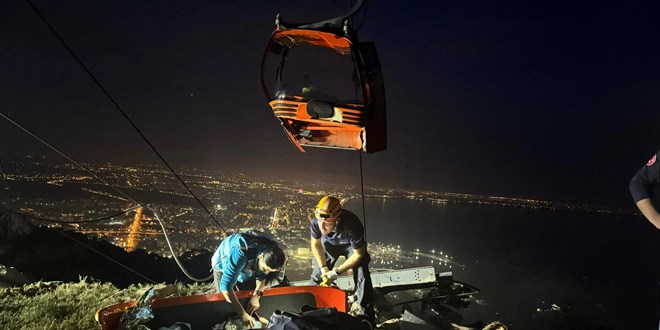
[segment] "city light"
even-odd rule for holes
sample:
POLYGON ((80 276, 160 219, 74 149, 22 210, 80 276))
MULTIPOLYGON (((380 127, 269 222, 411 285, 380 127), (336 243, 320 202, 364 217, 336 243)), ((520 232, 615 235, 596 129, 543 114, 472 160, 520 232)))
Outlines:
MULTIPOLYGON (((294 272, 309 272, 311 257, 309 247, 309 225, 313 207, 324 194, 333 194, 347 203, 361 198, 359 192, 343 186, 331 186, 327 184, 291 184, 281 181, 266 182, 242 175, 228 176, 212 171, 186 168, 180 172, 190 183, 194 191, 205 199, 226 231, 231 233, 243 228, 271 231, 291 257, 288 270, 294 272)), ((134 206, 132 202, 89 175, 81 175, 79 170, 72 165, 37 163, 38 157, 28 158, 24 161, 12 164, 14 171, 4 171, 3 176, 10 197, 3 202, 12 208, 38 217, 57 218, 66 221, 78 221, 117 212, 134 206), (63 195, 59 198, 41 199, 27 199, 11 194, 12 185, 27 182, 34 185, 41 184, 49 189, 78 189, 79 197, 73 198, 63 195)), ((150 207, 158 210, 160 216, 168 226, 175 253, 181 254, 192 249, 214 249, 225 236, 224 232, 200 207, 182 201, 190 199, 188 192, 181 188, 166 169, 156 166, 138 166, 124 167, 107 164, 101 165, 87 164, 89 168, 110 184, 120 187, 129 186, 134 193, 160 197, 150 207)), ((75 225, 52 225, 99 237, 130 251, 139 248, 164 256, 171 256, 158 223, 137 211, 134 216, 127 214, 111 218, 106 221, 75 225)), ((446 203, 467 203, 499 205, 503 206, 609 212, 596 206, 566 204, 539 200, 497 196, 483 196, 445 192, 413 191, 398 189, 368 187, 366 195, 380 200, 405 199, 442 202, 433 207, 446 207, 446 203)), ((370 242, 368 246, 373 261, 381 267, 412 267, 431 264, 448 269, 464 266, 454 261, 452 256, 437 247, 419 246, 402 248, 399 242, 370 242)))

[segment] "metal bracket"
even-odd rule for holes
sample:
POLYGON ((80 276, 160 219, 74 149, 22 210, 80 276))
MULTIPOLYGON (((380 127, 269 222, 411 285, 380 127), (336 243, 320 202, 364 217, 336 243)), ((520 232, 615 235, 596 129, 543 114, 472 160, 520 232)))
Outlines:
MULTIPOLYGON (((409 286, 430 286, 436 284, 436 274, 433 266, 427 266, 425 267, 411 268, 399 270, 395 270, 371 273, 372 284, 374 288, 385 289, 384 291, 394 291, 409 286)), ((355 284, 352 276, 340 276, 334 281, 339 289, 351 291, 355 289, 355 284)), ((310 285, 310 281, 295 281, 290 283, 293 286, 303 286, 310 285)), ((452 276, 451 272, 439 273, 438 276, 443 277, 452 276)))

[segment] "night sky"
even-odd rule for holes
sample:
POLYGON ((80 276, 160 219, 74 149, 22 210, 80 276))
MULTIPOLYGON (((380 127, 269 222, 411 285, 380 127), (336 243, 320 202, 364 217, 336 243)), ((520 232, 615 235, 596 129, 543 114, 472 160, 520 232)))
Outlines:
MULTIPOLYGON (((633 207, 627 189, 629 179, 660 146, 660 5, 655 1, 389 1, 369 1, 366 13, 355 16, 361 40, 376 42, 385 80, 388 111, 388 150, 363 156, 365 184, 533 198, 633 207)), ((278 12, 288 21, 308 21, 332 17, 348 9, 348 1, 87 1, 34 1, 35 5, 173 167, 200 167, 231 173, 238 171, 265 177, 359 184, 359 152, 310 148, 307 154, 299 154, 290 144, 268 106, 260 84, 260 62, 278 12)), ((0 110, 80 162, 123 164, 159 164, 158 159, 24 0, 0 1, 0 110)), ((0 151, 55 155, 5 120, 0 118, 0 151)))

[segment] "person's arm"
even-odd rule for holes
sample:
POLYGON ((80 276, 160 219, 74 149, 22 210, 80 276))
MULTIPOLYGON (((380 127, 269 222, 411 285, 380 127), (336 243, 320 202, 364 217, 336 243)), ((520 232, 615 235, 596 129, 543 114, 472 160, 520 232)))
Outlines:
POLYGON ((359 264, 365 258, 367 254, 366 247, 366 241, 364 235, 364 228, 358 217, 354 215, 354 220, 348 223, 353 223, 350 227, 349 233, 349 240, 352 248, 354 252, 340 267, 336 268, 337 273, 341 274, 348 270, 353 268, 359 264))
POLYGON ((321 239, 317 239, 313 237, 311 239, 311 249, 313 256, 317 262, 317 263, 322 271, 322 275, 323 274, 329 270, 326 264, 325 254, 321 241, 321 239))
POLYGON ((223 290, 221 295, 225 296, 225 300, 227 300, 236 314, 245 320, 246 319, 245 315, 247 315, 247 318, 251 318, 250 317, 241 304, 241 303, 238 299, 234 290, 223 290))
POLYGON ((256 280, 256 286, 252 296, 249 301, 247 307, 247 311, 246 309, 247 314, 252 315, 255 311, 259 309, 260 305, 259 301, 266 287, 266 281, 264 280, 256 280))
POLYGON ((220 289, 225 299, 242 320, 245 325, 253 326, 253 321, 251 317, 242 306, 233 289, 238 280, 241 270, 245 268, 247 261, 245 254, 239 247, 232 247, 230 250, 226 265, 223 269, 223 273, 220 282, 220 289))
POLYGON ((639 200, 636 204, 642 213, 656 228, 660 229, 660 214, 653 205, 650 198, 639 200))
POLYGON ((255 293, 256 291, 263 292, 266 288, 266 281, 264 280, 256 280, 255 293))
POLYGON ((335 269, 335 270, 339 276, 340 275, 345 272, 349 269, 353 268, 360 263, 366 254, 366 247, 362 247, 354 250, 354 253, 340 266, 336 268, 335 269))
POLYGON ((653 193, 653 189, 660 181, 660 166, 657 161, 658 155, 657 153, 652 159, 648 161, 646 165, 639 170, 631 180, 629 186, 632 197, 637 206, 645 217, 657 228, 660 229, 660 215, 652 203, 653 193))

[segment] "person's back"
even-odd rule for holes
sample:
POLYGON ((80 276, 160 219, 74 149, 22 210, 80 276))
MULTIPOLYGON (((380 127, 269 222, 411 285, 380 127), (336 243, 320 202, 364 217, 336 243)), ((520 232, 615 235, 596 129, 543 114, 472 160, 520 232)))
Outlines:
POLYGON ((260 307, 259 300, 263 292, 278 275, 285 262, 286 256, 276 241, 264 237, 254 230, 249 233, 243 232, 230 235, 224 239, 216 250, 211 261, 213 269, 214 286, 217 291, 222 293, 226 300, 240 317, 243 323, 247 325, 254 324, 254 320, 251 315, 260 307), (243 285, 242 289, 253 289, 253 295, 244 309, 234 290, 239 282, 243 285))
POLYGON ((240 250, 247 251, 248 247, 245 238, 239 233, 230 235, 223 240, 218 248, 215 252, 212 257, 212 264, 215 269, 216 264, 221 271, 226 265, 227 259, 232 255, 232 249, 236 249, 240 250))

